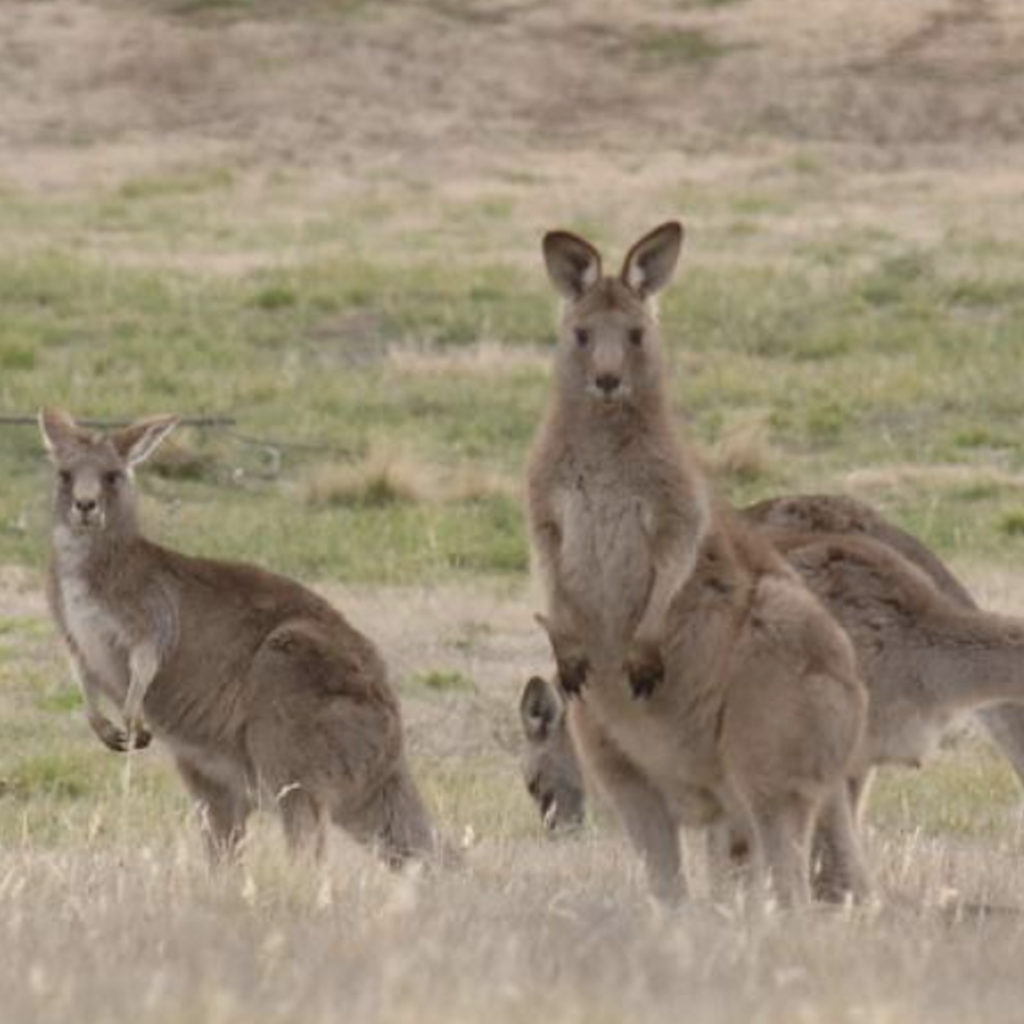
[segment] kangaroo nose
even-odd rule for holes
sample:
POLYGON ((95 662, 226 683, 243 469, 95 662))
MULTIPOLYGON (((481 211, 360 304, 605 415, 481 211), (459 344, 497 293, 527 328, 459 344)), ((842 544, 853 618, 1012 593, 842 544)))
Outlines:
POLYGON ((595 383, 598 388, 606 394, 610 395, 619 387, 620 379, 617 375, 610 373, 604 373, 597 376, 595 383))
POLYGON ((97 504, 96 500, 92 499, 75 499, 75 506, 77 510, 83 513, 91 512, 96 509, 97 504))

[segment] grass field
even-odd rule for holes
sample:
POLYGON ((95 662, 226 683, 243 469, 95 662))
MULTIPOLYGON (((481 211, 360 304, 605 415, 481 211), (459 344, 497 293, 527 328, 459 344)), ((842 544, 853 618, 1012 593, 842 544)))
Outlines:
POLYGON ((844 491, 873 502, 942 552, 987 605, 1018 612, 1024 602, 1024 387, 1024 14, 1014 0, 819 0, 650 0, 540 4, 527 0, 51 0, 0 7, 0 416, 32 416, 44 402, 102 419, 165 411, 232 418, 232 426, 184 429, 140 481, 150 530, 184 550, 257 561, 320 587, 382 644, 403 696, 414 763, 444 830, 467 843, 467 869, 446 878, 391 878, 339 839, 321 875, 296 877, 271 826, 258 831, 236 877, 205 877, 191 808, 159 751, 119 760, 92 740, 41 602, 49 478, 32 424, 0 427, 0 1020, 154 1021, 471 1020, 918 1021, 1015 1020, 1024 997, 1020 783, 979 738, 967 736, 921 773, 885 772, 872 796, 869 845, 882 899, 870 910, 755 919, 704 901, 670 916, 648 906, 632 855, 607 821, 563 845, 544 838, 517 776, 516 695, 527 674, 545 667, 520 511, 521 461, 544 403, 555 311, 538 252, 545 228, 573 227, 604 245, 612 266, 640 232, 677 215, 689 232, 680 274, 661 305, 677 414, 724 491, 738 503, 786 491, 844 491))

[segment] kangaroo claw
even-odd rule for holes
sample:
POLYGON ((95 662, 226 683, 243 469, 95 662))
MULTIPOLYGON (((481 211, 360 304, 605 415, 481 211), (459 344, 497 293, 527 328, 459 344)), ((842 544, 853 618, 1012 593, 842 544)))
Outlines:
POLYGON ((650 645, 635 646, 624 665, 634 699, 649 699, 664 678, 664 665, 657 647, 650 645))
POLYGON ((139 750, 144 749, 150 745, 152 737, 151 733, 144 728, 138 728, 131 736, 128 731, 111 727, 110 731, 105 731, 101 738, 102 742, 111 750, 117 752, 126 752, 130 750, 139 750))
POLYGON ((577 658, 558 661, 557 666, 559 687, 568 698, 579 696, 586 683, 589 670, 589 662, 585 657, 577 658))

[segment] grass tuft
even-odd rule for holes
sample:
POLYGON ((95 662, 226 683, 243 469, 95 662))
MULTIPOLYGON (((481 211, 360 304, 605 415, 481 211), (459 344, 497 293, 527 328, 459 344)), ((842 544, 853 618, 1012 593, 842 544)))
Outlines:
POLYGON ((378 447, 361 462, 351 465, 328 463, 313 467, 307 474, 303 484, 302 498, 309 506, 344 507, 349 506, 379 508, 394 504, 422 502, 429 499, 429 485, 421 468, 404 456, 378 447))
POLYGON ((1006 513, 1002 518, 999 525, 1001 532, 1008 537, 1017 537, 1024 536, 1024 511, 1016 511, 1006 513))
POLYGON ((449 670, 430 670, 425 672, 416 674, 413 679, 416 684, 436 692, 472 692, 477 690, 477 686, 472 679, 457 671, 449 670))
POLYGON ((703 29, 670 29, 650 28, 640 34, 635 41, 636 51, 645 64, 659 67, 684 65, 699 68, 708 67, 734 48, 720 42, 703 29))
POLYGON ((778 463, 778 454, 770 442, 769 425, 763 416, 749 421, 740 422, 724 432, 719 440, 710 447, 703 460, 709 472, 717 478, 747 484, 767 480, 776 474, 778 463))
POLYGON ((84 797, 95 790, 96 778, 89 759, 75 754, 54 752, 25 757, 16 763, 0 777, 0 795, 10 796, 23 801, 44 798, 64 800, 76 800, 84 797))
POLYGON ((252 299, 252 303, 255 307, 265 310, 270 311, 294 307, 298 301, 298 297, 294 289, 284 285, 270 285, 258 291, 252 299))

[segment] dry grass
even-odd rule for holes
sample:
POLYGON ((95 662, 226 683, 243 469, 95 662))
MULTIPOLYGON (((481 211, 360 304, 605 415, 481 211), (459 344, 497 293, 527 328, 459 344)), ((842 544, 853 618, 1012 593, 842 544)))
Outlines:
POLYGON ((1024 475, 999 469, 991 466, 974 466, 962 464, 943 465, 939 464, 917 465, 916 464, 880 465, 853 470, 844 476, 843 488, 864 495, 869 499, 872 492, 887 490, 897 491, 908 486, 923 486, 936 489, 965 488, 994 488, 1008 490, 1018 490, 1024 487, 1024 475))
POLYGON ((0 940, 5 951, 0 966, 6 1021, 124 1020, 253 1022, 337 1020, 433 1022, 492 1021, 748 1021, 913 1022, 1010 1021, 1018 1018, 1024 927, 1019 911, 999 909, 1021 899, 1014 857, 1006 850, 959 848, 910 836, 874 842, 872 852, 885 884, 898 886, 895 900, 867 911, 757 916, 699 901, 675 913, 660 912, 645 899, 631 858, 616 838, 598 835, 567 842, 486 840, 471 851, 465 871, 440 877, 391 877, 340 841, 323 873, 294 872, 268 834, 251 846, 244 869, 219 880, 206 879, 193 844, 156 823, 147 842, 41 854, 29 848, 0 852, 0 940))
POLYGON ((507 476, 477 463, 460 462, 452 466, 429 465, 387 445, 372 445, 366 457, 352 464, 322 463, 311 467, 300 485, 301 499, 310 506, 384 506, 397 503, 434 502, 449 503, 477 502, 496 497, 515 498, 520 494, 518 484, 507 476))
POLYGON ((731 478, 744 483, 770 478, 779 468, 781 456, 771 443, 769 426, 764 417, 759 417, 734 424, 723 432, 720 438, 702 454, 702 464, 713 477, 723 481, 731 478))
POLYGON ((552 363, 552 352, 543 349, 509 345, 495 341, 483 341, 469 346, 443 349, 405 346, 389 348, 387 357, 388 365, 399 373, 487 380, 522 375, 546 375, 552 363))
POLYGON ((301 487, 302 497, 307 504, 317 506, 337 506, 350 505, 383 506, 398 502, 414 502, 426 500, 432 487, 423 468, 408 456, 377 445, 362 461, 352 464, 323 463, 310 468, 301 487))
MULTIPOLYGON (((79 716, 46 712, 20 670, 40 667, 57 677, 59 657, 39 619, 38 581, 19 573, 5 594, 11 629, 0 638, 0 663, 13 655, 16 674, 5 677, 4 722, 38 730, 31 749, 66 751, 84 789, 78 796, 51 786, 45 794, 0 796, 6 840, 0 854, 0 977, 5 1021, 159 1021, 253 1023, 320 1020, 469 1022, 687 1020, 698 1022, 764 1021, 940 1022, 1016 1020, 1020 1008, 1019 958, 1024 951, 1024 883, 1018 870, 1024 831, 1012 804, 997 818, 961 800, 956 788, 994 760, 971 744, 943 753, 932 770, 888 773, 877 789, 880 818, 867 837, 880 899, 865 910, 754 915, 737 903, 709 903, 699 837, 688 844, 694 901, 665 912, 648 902, 637 858, 603 816, 581 837, 555 842, 544 836, 519 778, 514 755, 515 698, 526 675, 547 663, 525 596, 488 588, 331 588, 330 597, 383 645, 402 690, 414 765, 446 834, 470 841, 465 868, 449 873, 393 876, 336 833, 323 871, 298 870, 287 861, 275 821, 258 817, 239 868, 211 880, 204 869, 196 819, 159 748, 125 762, 99 748, 79 716), (952 805, 985 829, 952 834, 941 827, 952 805), (473 686, 436 692, 416 681, 429 675, 464 678, 473 686), (108 782, 96 788, 92 769, 101 765, 108 782)), ((1020 577, 1002 581, 1008 600, 1020 599, 1020 577)), ((21 738, 7 741, 4 757, 29 745, 21 738)))

